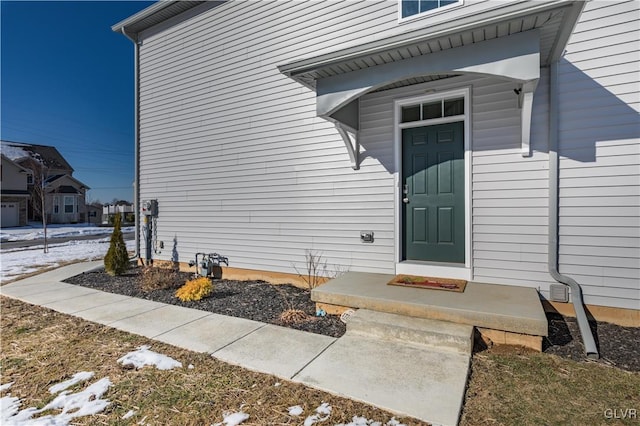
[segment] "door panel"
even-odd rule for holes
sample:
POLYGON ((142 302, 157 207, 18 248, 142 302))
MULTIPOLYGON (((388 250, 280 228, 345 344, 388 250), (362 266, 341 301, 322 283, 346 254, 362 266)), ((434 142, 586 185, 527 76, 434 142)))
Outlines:
POLYGON ((403 259, 440 262, 465 263, 465 202, 464 195, 465 183, 464 160, 464 122, 458 122, 402 130, 403 155, 403 210, 403 259))

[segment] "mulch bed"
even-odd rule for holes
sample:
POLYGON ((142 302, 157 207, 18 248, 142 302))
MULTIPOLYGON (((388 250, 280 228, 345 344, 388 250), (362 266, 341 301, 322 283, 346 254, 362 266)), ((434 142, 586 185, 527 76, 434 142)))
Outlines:
MULTIPOLYGON (((310 291, 290 285, 279 285, 275 286, 263 281, 247 281, 219 280, 215 281, 212 295, 197 302, 183 302, 175 297, 175 290, 194 275, 189 273, 179 273, 175 288, 145 292, 139 288, 140 267, 130 269, 125 275, 113 277, 107 274, 101 269, 69 278, 65 282, 97 289, 102 291, 120 294, 237 317, 294 328, 300 330, 336 337, 342 336, 346 330, 345 324, 336 316, 315 317, 315 303, 310 301, 310 291), (290 308, 302 310, 309 315, 309 321, 297 324, 283 324, 279 317, 281 313, 290 308)), ((602 358, 598 362, 617 367, 629 371, 640 371, 640 328, 626 327, 594 321, 591 325, 602 358)), ((579 361, 587 361, 576 319, 548 312, 549 335, 543 342, 543 352, 579 361)))
MULTIPOLYGON (((640 327, 625 327, 603 322, 590 321, 590 326, 599 351, 600 358, 597 362, 613 366, 628 371, 640 371, 640 327)), ((576 318, 564 317, 560 314, 548 313, 549 335, 543 342, 543 351, 577 361, 587 361, 576 318)))
POLYGON ((120 276, 110 276, 102 269, 85 273, 69 278, 65 282, 92 288, 103 291, 201 310, 224 315, 243 318, 292 328, 333 337, 341 337, 347 328, 338 316, 330 315, 317 318, 315 304, 311 301, 309 290, 296 287, 292 285, 272 285, 263 281, 214 280, 214 291, 210 296, 194 302, 183 302, 175 296, 175 291, 189 279, 193 278, 193 274, 181 272, 177 274, 175 288, 154 290, 147 292, 141 290, 139 284, 141 268, 137 267, 120 276), (283 324, 279 318, 282 313, 291 308, 302 310, 310 316, 307 321, 295 324, 283 324))

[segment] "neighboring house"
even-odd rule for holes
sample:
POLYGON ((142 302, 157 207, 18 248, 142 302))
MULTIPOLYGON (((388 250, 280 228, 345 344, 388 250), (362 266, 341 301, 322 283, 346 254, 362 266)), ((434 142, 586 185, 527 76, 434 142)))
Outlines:
POLYGON ((89 187, 72 176, 74 170, 55 147, 50 146, 2 141, 2 152, 13 161, 31 172, 28 188, 31 198, 31 202, 28 215, 30 220, 41 220, 40 198, 37 194, 37 187, 44 179, 45 201, 45 209, 48 223, 58 224, 83 222, 86 218, 85 213, 85 195, 89 187))
POLYGON ((2 165, 0 171, 1 202, 0 223, 1 228, 8 227, 23 226, 27 224, 27 211, 29 202, 28 179, 31 174, 30 170, 25 169, 8 158, 3 153, 1 156, 2 165))
POLYGON ((98 225, 102 224, 103 205, 98 202, 94 202, 85 206, 87 218, 86 220, 88 224, 98 225))
POLYGON ((135 213, 135 209, 133 204, 126 202, 119 202, 118 204, 112 205, 104 205, 102 211, 102 223, 106 225, 108 224, 111 225, 114 223, 114 218, 116 214, 120 215, 123 224, 129 224, 134 222, 135 213))
MULTIPOLYGON (((640 107, 639 2, 635 1, 371 1, 273 1, 159 2, 112 27, 135 42, 137 103, 137 201, 158 200, 154 239, 174 242, 181 263, 193 259, 196 252, 217 252, 227 256, 236 270, 295 273, 293 265, 302 266, 308 249, 318 251, 329 264, 356 271, 419 274, 535 288, 547 299, 555 282, 549 268, 574 278, 582 287, 585 304, 635 311, 640 308, 640 107)), ((155 259, 171 261, 172 251, 154 252, 155 259)), ((139 253, 145 254, 145 241, 140 241, 139 253)))

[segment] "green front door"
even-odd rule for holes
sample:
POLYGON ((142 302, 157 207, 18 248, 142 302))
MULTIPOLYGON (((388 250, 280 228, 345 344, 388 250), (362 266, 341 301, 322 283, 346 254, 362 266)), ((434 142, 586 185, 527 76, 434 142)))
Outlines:
POLYGON ((403 200, 403 260, 411 260, 456 263, 465 263, 465 213, 464 122, 451 123, 404 129, 402 130, 403 162, 402 166, 403 200))

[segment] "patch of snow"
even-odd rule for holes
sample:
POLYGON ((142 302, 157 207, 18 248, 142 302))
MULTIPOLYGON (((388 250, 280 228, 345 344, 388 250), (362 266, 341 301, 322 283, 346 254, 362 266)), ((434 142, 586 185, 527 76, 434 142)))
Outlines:
POLYGON ((194 369, 195 368, 193 364, 189 364, 187 368, 190 369, 194 369))
POLYGON ((0 424, 6 425, 10 418, 14 416, 19 412, 20 402, 19 398, 9 396, 5 396, 0 399, 0 424))
POLYGON ((146 365, 153 365, 160 370, 166 370, 183 367, 181 363, 170 357, 151 351, 149 345, 145 345, 138 348, 138 350, 128 353, 116 361, 126 366, 130 365, 138 369, 143 367, 146 365))
POLYGON ((72 378, 58 384, 54 385, 49 388, 49 393, 54 394, 64 390, 78 383, 89 380, 94 376, 94 372, 80 372, 73 375, 72 378))
POLYGON ((316 408, 316 414, 309 416, 305 419, 304 426, 310 426, 316 423, 325 421, 329 418, 332 408, 328 403, 324 402, 316 408))
MULTIPOLYGON (((14 249, 0 250, 1 257, 2 261, 0 265, 0 280, 3 282, 8 279, 33 272, 46 267, 57 267, 62 262, 78 260, 96 260, 104 258, 109 247, 109 238, 97 240, 73 241, 59 244, 49 244, 49 253, 43 253, 43 246, 35 246, 26 248, 14 249)), ((135 241, 126 241, 127 249, 132 251, 135 247, 135 241)))
MULTIPOLYGON (((368 419, 364 417, 354 416, 351 422, 344 424, 339 424, 335 426, 383 426, 383 425, 381 422, 368 419)), ((407 426, 397 421, 394 417, 386 423, 385 422, 384 426, 405 426, 407 426)))
POLYGON ((96 414, 102 411, 109 405, 109 401, 101 399, 103 395, 112 384, 108 378, 104 378, 92 384, 85 389, 77 393, 62 392, 48 404, 40 409, 33 407, 18 411, 21 403, 19 398, 7 396, 0 399, 0 422, 3 426, 26 425, 67 426, 74 418, 96 414), (32 418, 37 414, 50 410, 58 409, 63 411, 58 414, 32 418))
POLYGON ((122 420, 125 420, 133 416, 133 415, 137 412, 133 410, 129 410, 126 414, 121 417, 122 420))
POLYGON ((9 383, 2 385, 0 385, 0 392, 8 390, 15 382, 9 382, 9 383))
POLYGON ((234 413, 228 412, 223 414, 223 420, 221 423, 217 423, 213 426, 236 426, 240 424, 246 420, 251 416, 243 412, 236 412, 234 413))
MULTIPOLYGON (((372 421, 364 417, 353 416, 351 423, 336 425, 337 426, 372 426, 372 421)), ((380 426, 380 422, 376 422, 375 426, 380 426)))
POLYGON ((43 411, 54 409, 62 409, 63 414, 76 410, 69 416, 77 417, 95 414, 105 409, 109 404, 108 400, 104 400, 100 399, 112 384, 108 378, 103 378, 92 384, 84 390, 74 394, 69 394, 68 391, 64 391, 57 396, 54 400, 40 410, 43 411))
MULTIPOLYGON (((101 227, 93 225, 83 224, 47 224, 47 237, 52 238, 73 237, 80 236, 103 235, 111 235, 113 231, 113 227, 101 227)), ((4 228, 0 229, 0 240, 4 242, 17 241, 30 241, 44 238, 44 232, 42 228, 42 224, 37 222, 32 222, 27 226, 11 228, 4 228)), ((122 227, 122 233, 135 232, 135 227, 122 227)))
POLYGON ((281 383, 277 382, 273 385, 276 387, 282 386, 281 385, 281 383))
POLYGON ((30 156, 29 152, 20 147, 23 144, 5 141, 1 141, 1 153, 11 160, 14 161, 30 156))
POLYGON ((289 407, 289 415, 294 416, 299 416, 303 413, 303 409, 301 406, 297 405, 295 406, 289 407))

